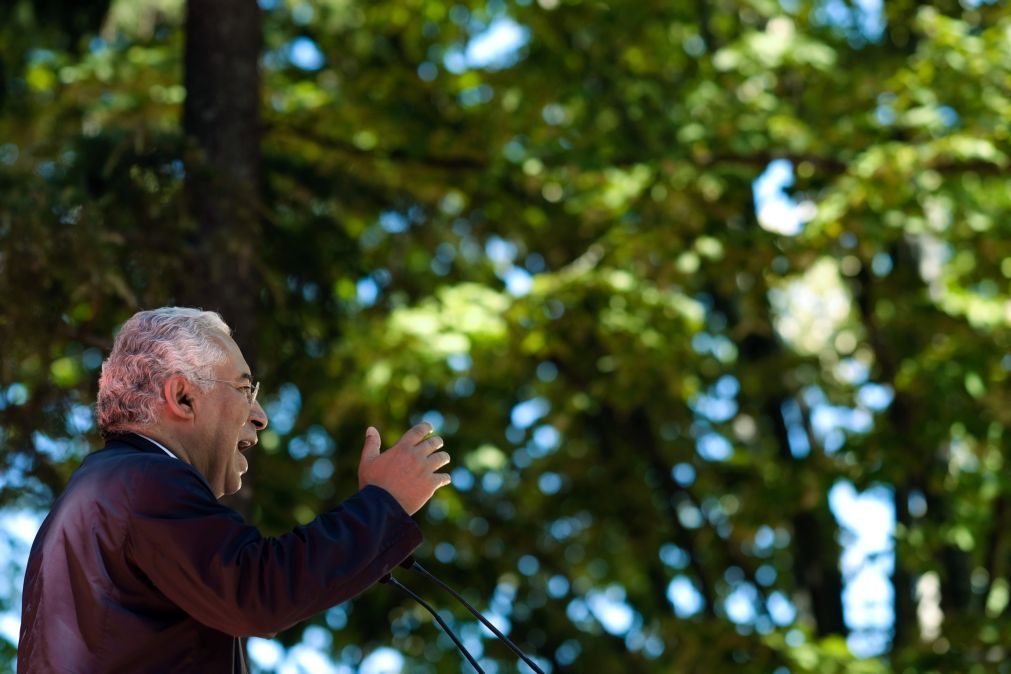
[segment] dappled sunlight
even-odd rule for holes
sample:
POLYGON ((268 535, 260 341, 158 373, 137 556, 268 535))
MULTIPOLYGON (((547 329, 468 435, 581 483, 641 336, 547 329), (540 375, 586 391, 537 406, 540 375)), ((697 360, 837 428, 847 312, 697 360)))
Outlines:
MULTIPOLYGON (((643 4, 630 1, 259 0, 256 121, 242 149, 252 149, 251 196, 207 221, 193 211, 197 186, 222 195, 233 189, 194 134, 186 107, 209 74, 187 68, 184 0, 64 4, 49 14, 17 0, 0 14, 0 298, 0 571, 0 669, 14 661, 23 562, 44 510, 99 439, 94 408, 96 381, 116 327, 138 307, 232 297, 221 308, 228 320, 240 320, 270 424, 251 451, 244 515, 266 535, 282 535, 354 495, 364 430, 373 424, 387 448, 410 426, 425 420, 445 439, 452 483, 416 514, 426 539, 417 552, 551 672, 732 672, 744 674, 878 674, 1005 671, 1011 590, 1007 441, 1011 424, 1011 191, 1007 190, 1011 9, 999 2, 892 4, 876 0, 643 4)), ((247 649, 255 672, 333 674, 455 671, 464 665, 429 615, 381 585, 272 639, 250 638, 247 649)), ((513 658, 488 630, 419 580, 418 584, 489 672, 514 671, 513 658)))

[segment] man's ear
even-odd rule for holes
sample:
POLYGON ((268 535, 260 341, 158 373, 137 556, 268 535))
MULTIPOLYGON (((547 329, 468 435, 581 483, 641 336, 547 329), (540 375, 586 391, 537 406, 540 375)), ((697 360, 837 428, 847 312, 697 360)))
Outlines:
POLYGON ((172 375, 166 381, 163 388, 166 404, 166 408, 169 415, 178 419, 190 419, 194 416, 193 399, 194 387, 186 378, 180 375, 172 375))

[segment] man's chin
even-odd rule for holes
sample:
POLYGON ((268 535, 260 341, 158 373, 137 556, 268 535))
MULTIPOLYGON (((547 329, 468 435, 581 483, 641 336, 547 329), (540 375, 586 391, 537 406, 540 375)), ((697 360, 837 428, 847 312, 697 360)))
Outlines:
POLYGON ((240 491, 242 487, 242 480, 241 476, 237 476, 234 481, 226 484, 224 486, 222 495, 218 497, 219 499, 228 497, 234 495, 240 491))
POLYGON ((240 452, 237 456, 237 465, 234 470, 232 479, 225 486, 225 494, 230 496, 241 490, 243 484, 242 479, 243 475, 248 471, 249 465, 245 457, 240 452))

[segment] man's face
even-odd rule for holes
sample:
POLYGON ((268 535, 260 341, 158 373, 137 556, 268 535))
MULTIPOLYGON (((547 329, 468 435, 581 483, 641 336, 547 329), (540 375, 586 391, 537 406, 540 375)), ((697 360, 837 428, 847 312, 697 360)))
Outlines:
POLYGON ((257 441, 257 432, 267 427, 267 417, 259 402, 249 404, 247 394, 253 383, 249 368, 238 347, 230 337, 222 335, 218 340, 226 355, 224 360, 215 366, 211 376, 218 382, 210 382, 209 390, 198 394, 201 398, 194 423, 194 465, 204 474, 216 497, 237 492, 241 486, 241 478, 248 468, 248 463, 242 452, 253 447, 257 441))

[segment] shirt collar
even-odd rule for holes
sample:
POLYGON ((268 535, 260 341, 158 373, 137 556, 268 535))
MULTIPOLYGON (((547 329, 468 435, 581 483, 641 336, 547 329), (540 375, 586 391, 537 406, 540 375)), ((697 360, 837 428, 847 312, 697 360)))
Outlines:
POLYGON ((153 438, 149 436, 139 433, 136 434, 141 437, 147 440, 154 444, 161 449, 167 454, 172 457, 178 459, 179 457, 177 456, 162 444, 153 438))

